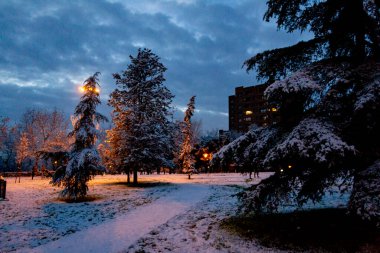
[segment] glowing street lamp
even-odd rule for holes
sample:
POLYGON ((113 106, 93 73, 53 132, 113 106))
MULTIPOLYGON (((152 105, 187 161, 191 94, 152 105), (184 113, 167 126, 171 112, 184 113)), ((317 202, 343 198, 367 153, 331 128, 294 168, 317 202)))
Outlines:
MULTIPOLYGON (((100 93, 100 89, 98 88, 91 88, 91 87, 87 89, 90 91, 92 91, 98 94, 100 93)), ((85 93, 86 89, 84 86, 80 86, 78 89, 80 93, 85 93)))
POLYGON ((211 160, 211 154, 206 152, 202 154, 201 160, 203 161, 207 161, 211 160))
POLYGON ((78 87, 78 89, 80 93, 84 93, 85 92, 85 88, 83 86, 79 86, 81 87, 78 87))

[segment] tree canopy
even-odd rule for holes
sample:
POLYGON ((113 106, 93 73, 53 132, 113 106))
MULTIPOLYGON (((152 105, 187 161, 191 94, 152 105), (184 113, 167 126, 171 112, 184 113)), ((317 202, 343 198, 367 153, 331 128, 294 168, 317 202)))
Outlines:
POLYGON ((257 70, 258 79, 264 80, 270 83, 285 77, 294 72, 305 67, 309 64, 324 59, 339 59, 348 61, 357 64, 369 59, 378 61, 380 58, 380 6, 379 1, 367 0, 326 0, 322 1, 316 0, 269 0, 267 3, 268 8, 264 16, 265 21, 269 21, 275 18, 278 29, 283 29, 289 32, 300 31, 302 32, 307 31, 313 34, 314 38, 308 41, 302 41, 289 47, 265 51, 256 55, 249 59, 244 63, 248 70, 257 70))

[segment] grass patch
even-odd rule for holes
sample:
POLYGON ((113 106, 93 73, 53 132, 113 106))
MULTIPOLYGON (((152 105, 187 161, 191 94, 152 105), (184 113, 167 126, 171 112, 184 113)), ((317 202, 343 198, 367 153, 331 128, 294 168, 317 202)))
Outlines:
POLYGON ((103 199, 103 197, 99 195, 89 195, 75 199, 66 198, 60 197, 58 199, 59 201, 69 203, 77 203, 88 202, 92 202, 94 201, 103 199))
POLYGON ((163 182, 142 181, 140 182, 138 182, 138 184, 129 183, 125 182, 117 182, 107 183, 104 185, 119 185, 128 187, 133 188, 150 188, 155 187, 166 186, 171 185, 171 183, 163 182))
POLYGON ((309 250, 313 252, 380 252, 380 230, 374 226, 355 217, 346 214, 346 209, 317 209, 319 210, 300 211, 291 213, 271 214, 259 215, 248 217, 235 217, 224 220, 221 225, 222 228, 234 234, 250 239, 256 240, 263 246, 285 250, 309 250))

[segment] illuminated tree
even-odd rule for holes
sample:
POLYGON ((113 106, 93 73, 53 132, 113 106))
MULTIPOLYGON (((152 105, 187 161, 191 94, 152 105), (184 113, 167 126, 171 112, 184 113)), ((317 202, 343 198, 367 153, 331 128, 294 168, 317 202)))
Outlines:
MULTIPOLYGON (((16 162, 18 173, 19 181, 20 183, 20 175, 22 168, 23 163, 25 159, 29 157, 31 154, 28 138, 26 133, 22 133, 22 134, 16 148, 16 162)), ((17 176, 16 179, 17 181, 17 176)))
POLYGON ((193 116, 195 108, 195 96, 194 96, 190 98, 190 99, 187 110, 185 111, 185 115, 181 131, 182 131, 183 139, 182 146, 180 154, 180 160, 182 164, 182 170, 183 172, 188 174, 188 178, 190 179, 192 173, 196 171, 194 166, 195 160, 192 153, 193 148, 194 144, 194 134, 192 128, 191 117, 193 116))
POLYGON ((69 133, 69 137, 74 137, 75 140, 71 148, 67 165, 60 167, 53 176, 52 184, 64 187, 61 196, 76 200, 86 195, 88 190, 87 182, 96 175, 105 171, 105 169, 101 164, 101 159, 95 146, 96 139, 99 137, 100 133, 95 124, 107 120, 105 117, 96 111, 96 107, 101 103, 99 97, 99 90, 98 77, 99 71, 87 79, 84 83, 83 88, 84 93, 80 101, 75 110, 74 115, 76 118, 73 131, 69 133))
POLYGON ((25 132, 28 139, 30 151, 30 157, 34 163, 32 170, 32 178, 38 170, 41 158, 43 158, 46 154, 60 152, 67 152, 69 148, 70 138, 67 138, 68 121, 63 112, 56 109, 51 111, 40 109, 29 109, 22 115, 21 126, 22 131, 25 132))

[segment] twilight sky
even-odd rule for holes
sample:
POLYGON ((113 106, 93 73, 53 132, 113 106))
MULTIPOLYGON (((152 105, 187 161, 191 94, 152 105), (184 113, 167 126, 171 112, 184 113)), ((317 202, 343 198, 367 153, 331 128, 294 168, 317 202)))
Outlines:
POLYGON ((165 75, 166 85, 175 96, 174 105, 177 109, 176 118, 182 118, 182 112, 191 96, 196 94, 196 118, 200 119, 204 130, 221 129, 228 129, 228 96, 233 94, 235 86, 249 86, 257 84, 254 73, 247 74, 245 70, 241 68, 244 61, 254 54, 264 50, 286 46, 308 38, 307 34, 287 34, 282 31, 278 31, 274 24, 264 22, 262 18, 266 8, 264 0, 62 0, 8 0, 0 2, 0 116, 7 116, 17 121, 27 108, 59 108, 68 114, 72 113, 80 97, 78 88, 88 76, 97 71, 101 72, 100 78, 102 106, 98 109, 108 117, 111 110, 107 103, 109 93, 116 88, 112 73, 121 72, 129 63, 129 55, 136 55, 138 47, 147 47, 160 57, 163 63, 168 69, 165 75))

